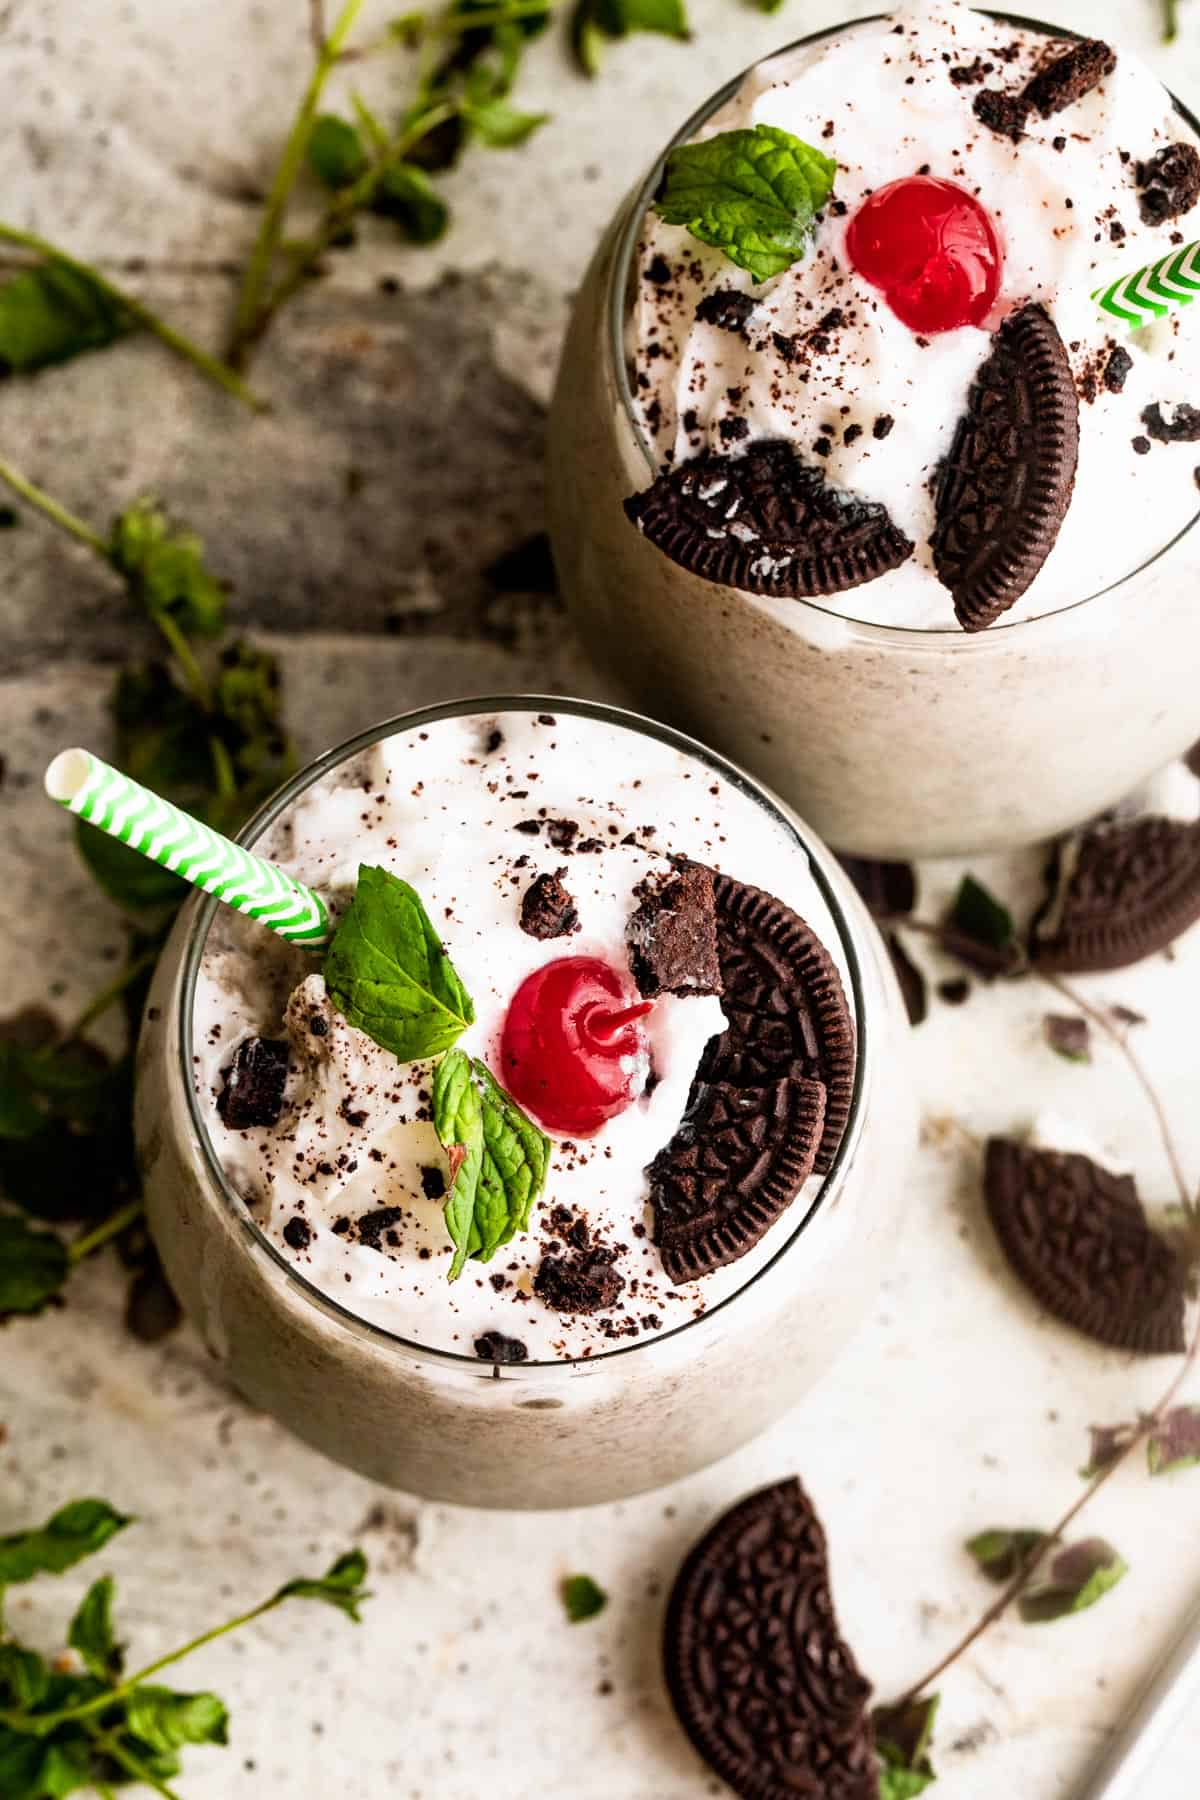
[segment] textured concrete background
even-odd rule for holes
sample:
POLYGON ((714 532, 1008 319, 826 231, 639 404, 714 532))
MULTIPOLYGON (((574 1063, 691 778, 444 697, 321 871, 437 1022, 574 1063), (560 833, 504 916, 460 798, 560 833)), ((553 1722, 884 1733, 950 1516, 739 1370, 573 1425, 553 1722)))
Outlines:
MULTIPOLYGON (((1132 1163, 1151 1206, 1169 1201, 1169 1178, 1141 1098, 1106 1047, 1090 1070, 1065 1065, 1040 1046, 1042 995, 1021 986, 974 993, 962 1012, 938 1007, 895 1076, 920 1091, 929 1139, 912 1182, 910 1220, 874 1315, 833 1375, 791 1419, 729 1462, 656 1497, 548 1518, 476 1514, 391 1496, 316 1459, 224 1389, 186 1329, 154 1351, 123 1336, 116 1269, 89 1265, 63 1311, 0 1335, 0 1532, 87 1490, 106 1494, 141 1519, 101 1560, 121 1578, 123 1629, 139 1662, 358 1538, 372 1555, 375 1598, 360 1629, 300 1607, 199 1658, 184 1679, 223 1691, 234 1709, 232 1749, 193 1752, 181 1787, 189 1800, 341 1794, 348 1800, 529 1800, 566 1786, 582 1800, 694 1800, 718 1790, 687 1751, 656 1674, 661 1599, 685 1546, 715 1512, 761 1481, 798 1469, 830 1524, 839 1612, 864 1665, 885 1696, 919 1673, 988 1600, 957 1546, 982 1525, 1047 1523, 1076 1493, 1088 1423, 1114 1421, 1153 1401, 1167 1376, 1091 1347, 1038 1316, 1001 1266, 980 1208, 977 1156, 949 1116, 978 1136, 1052 1107, 1132 1163), (565 1626, 554 1584, 569 1569, 589 1570, 613 1596, 599 1621, 565 1626)), ((282 322, 254 372, 276 411, 254 420, 140 339, 0 393, 0 449, 97 522, 142 489, 157 490, 206 537, 241 618, 283 653, 292 723, 306 752, 418 701, 504 688, 598 691, 549 596, 498 592, 483 571, 541 526, 541 418, 568 293, 607 214, 677 120, 739 66, 784 39, 839 17, 842 4, 799 4, 770 20, 730 0, 695 0, 692 46, 638 39, 613 51, 601 83, 577 82, 553 42, 535 49, 520 99, 557 117, 527 151, 471 159, 453 179, 456 229, 437 251, 406 251, 374 228, 282 322)), ((308 57, 304 0, 13 0, 0 7, 0 163, 8 177, 0 212, 111 266, 196 333, 215 340, 308 57)), ((944 1800, 1053 1800, 1076 1795, 1099 1746, 1200 1589, 1200 1473, 1153 1483, 1131 1467, 1109 1486, 1090 1519, 1129 1559, 1133 1572, 1097 1612, 1038 1630, 1004 1622, 947 1681, 940 1736, 944 1800)), ((121 941, 120 924, 76 868, 64 822, 38 795, 41 768, 63 741, 104 742, 104 664, 131 653, 126 612, 86 555, 30 520, 0 541, 4 609, 0 821, 9 922, 3 1010, 57 987, 64 1014, 91 992, 121 941)), ((1141 1046, 1200 1176, 1193 1020, 1200 991, 1200 935, 1174 957, 1084 987, 1149 1015, 1141 1046)), ((1159 16, 1152 0, 1061 0, 1062 21, 1152 46, 1159 16)), ((9 1611, 34 1642, 58 1643, 82 1581, 18 1591, 9 1611)), ((1194 1719, 1159 1766, 1155 1796, 1195 1800, 1200 1719, 1194 1719)), ((1184 1, 1184 40, 1159 63, 1185 97, 1200 98, 1200 11, 1184 1)), ((355 74, 381 105, 402 97, 402 58, 355 74)), ((923 911, 935 907, 955 872, 927 870, 923 911)), ((1014 865, 981 870, 1000 888, 1028 874, 1014 865)))

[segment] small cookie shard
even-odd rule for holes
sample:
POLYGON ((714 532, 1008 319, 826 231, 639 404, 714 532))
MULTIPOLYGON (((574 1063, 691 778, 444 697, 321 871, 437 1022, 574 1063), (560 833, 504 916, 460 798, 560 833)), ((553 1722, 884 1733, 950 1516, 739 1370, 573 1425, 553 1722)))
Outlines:
POLYGON ((744 335, 744 327, 758 304, 753 296, 735 289, 719 289, 703 297, 696 309, 696 317, 703 322, 712 324, 722 329, 744 335))
POLYGON ((479 1360, 498 1365, 509 1365, 526 1361, 528 1357, 528 1347, 522 1340, 507 1336, 497 1331, 490 1331, 483 1334, 474 1341, 474 1353, 479 1360))
POLYGON ((1023 95, 996 89, 982 89, 976 94, 973 104, 973 112, 978 120, 997 135, 1006 137, 1015 144, 1022 139, 1030 110, 1030 104, 1023 95))
POLYGON ((575 1256, 544 1255, 533 1280, 533 1292, 548 1306, 562 1313, 592 1313, 613 1307, 625 1287, 625 1282, 614 1266, 617 1252, 601 1246, 593 1246, 575 1256))
POLYGON ((679 1131, 648 1168, 650 1199, 654 1216, 654 1236, 668 1277, 677 1284, 699 1279, 746 1254, 788 1207, 812 1172, 824 1124, 825 1090, 821 1082, 785 1077, 762 1088, 720 1082, 695 1088, 679 1131))
POLYGON ((1100 39, 1086 39, 1075 43, 1036 74, 1024 90, 1024 99, 1046 119, 1083 97, 1115 70, 1117 53, 1100 39))
POLYGON ((814 1167, 816 1173, 827 1173, 839 1147, 850 1111, 856 1062, 854 1026, 835 964, 819 938, 795 912, 761 890, 718 873, 714 878, 718 942, 727 1030, 706 1046, 696 1081, 762 1088, 783 1076, 802 1076, 826 1088, 824 1127, 814 1167))
POLYGON ((1137 163, 1136 174, 1141 218, 1147 225, 1156 226, 1180 217, 1189 212, 1200 198, 1200 151, 1194 145, 1181 142, 1164 146, 1146 161, 1137 163))
POLYGON ((1200 823, 1151 816, 1091 828, 1060 843, 1048 871, 1049 893, 1032 926, 1029 953, 1035 968, 1047 972, 1071 973, 1123 968, 1165 948, 1200 917, 1200 823))
POLYGON ((1148 435, 1156 441, 1164 443, 1200 441, 1200 410, 1185 402, 1179 403, 1170 408, 1171 416, 1169 420, 1164 416, 1161 403, 1155 402, 1145 408, 1141 416, 1148 435))
POLYGON ((993 349, 978 372, 938 484, 933 549, 937 575, 952 592, 957 619, 967 631, 984 630, 1012 606, 1033 582, 1055 543, 1072 494, 1079 448, 1078 397, 1067 353, 1053 321, 1040 305, 1029 304, 1005 321, 993 341, 993 349))
POLYGON ((536 939, 547 940, 571 934, 580 929, 579 915, 572 897, 558 876, 545 873, 535 878, 522 897, 520 919, 521 929, 536 939))
POLYGON ((829 1582, 828 1549, 820 1522, 800 1483, 792 1477, 758 1491, 724 1514, 689 1553, 674 1584, 664 1625, 663 1654, 666 1683, 680 1723, 700 1756, 744 1800, 879 1800, 879 1774, 868 1702, 871 1690, 839 1632, 829 1582))
POLYGON ((718 952, 712 871, 697 864, 687 864, 668 877, 653 877, 636 890, 640 903, 626 928, 632 968, 640 993, 648 999, 666 993, 684 997, 723 992, 718 952))
POLYGON ((1112 1173, 1085 1156, 1030 1147, 1008 1139, 992 1138, 987 1145, 984 1182, 986 1208, 1011 1268, 1045 1308, 1064 1323, 1109 1346, 1143 1354, 1175 1354, 1184 1351, 1185 1286, 1182 1266, 1172 1250, 1147 1224, 1132 1177, 1112 1173))
POLYGON ((819 469, 805 463, 789 442, 754 443, 736 457, 710 450, 659 475, 649 489, 624 501, 627 515, 651 541, 678 564, 706 580, 758 594, 795 598, 832 595, 873 579, 908 560, 914 544, 894 526, 884 507, 832 486, 819 469))
POLYGON ((288 1044, 284 1041, 252 1037, 239 1044, 229 1067, 224 1073, 224 1084, 217 1101, 217 1109, 223 1123, 232 1131, 275 1124, 281 1113, 288 1062, 288 1044))

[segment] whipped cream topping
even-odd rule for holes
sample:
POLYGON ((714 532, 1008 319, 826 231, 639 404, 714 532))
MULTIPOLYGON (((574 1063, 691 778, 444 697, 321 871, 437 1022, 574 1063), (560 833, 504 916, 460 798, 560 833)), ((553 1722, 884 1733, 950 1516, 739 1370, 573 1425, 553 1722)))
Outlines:
MULTIPOLYGON (((1141 414, 1148 405, 1200 404, 1200 318, 1185 311, 1129 336, 1089 298, 1094 290, 1200 235, 1200 210, 1153 228, 1140 218, 1135 167, 1168 143, 1195 140, 1163 86, 1142 62, 1118 47, 1117 69, 1087 95, 1046 120, 1034 111, 1018 144, 988 129, 972 112, 981 85, 1018 92, 1055 47, 1045 36, 988 18, 952 0, 923 0, 760 64, 697 136, 765 124, 783 128, 838 160, 835 194, 806 257, 761 287, 720 253, 649 213, 635 250, 636 295, 627 330, 638 422, 660 465, 712 448, 732 455, 751 440, 788 439, 835 484, 883 504, 917 549, 902 567, 817 604, 853 619, 915 628, 955 630, 952 601, 933 569, 934 486, 992 332, 1009 312, 1032 300, 1048 309, 1068 350, 1080 395, 1080 454, 1074 495, 1053 551, 1005 622, 1052 612, 1101 591, 1163 549, 1197 514, 1196 446, 1148 442, 1141 414), (1004 284, 986 328, 967 326, 921 339, 853 268, 845 251, 846 227, 866 195, 888 182, 920 172, 955 182, 980 198, 998 228, 1005 254, 1004 284), (757 303, 742 335, 696 317, 703 298, 726 288, 753 295, 757 303), (1133 359, 1122 393, 1109 392, 1101 376, 1110 348, 1119 341, 1133 359), (805 341, 800 361, 776 339, 805 341)), ((771 615, 798 624, 795 601, 754 598, 771 615)))
MULTIPOLYGON (((803 1195, 749 1255, 700 1282, 674 1288, 651 1240, 644 1169, 679 1126, 704 1046, 725 1024, 719 998, 662 996, 646 1021, 654 1082, 592 1138, 552 1142, 551 1170, 529 1231, 448 1284, 451 1248, 442 1216, 445 1157, 428 1116, 431 1061, 402 1064, 338 1014, 312 961, 241 916, 222 911, 211 929, 197 983, 194 1014, 195 1085, 205 1123, 226 1174, 270 1239, 310 1281, 357 1315, 421 1344, 470 1356, 476 1338, 493 1331, 522 1340, 533 1360, 597 1355, 680 1326, 744 1284, 804 1217, 803 1195), (626 1283, 618 1302, 597 1314, 559 1314, 532 1293, 532 1279, 550 1240, 563 1247, 563 1208, 584 1219, 591 1241, 619 1251, 615 1267, 626 1283), (255 1036, 288 1040, 289 1068, 283 1110, 275 1126, 230 1131, 217 1111, 225 1073, 240 1042, 255 1036)), ((807 856, 777 815, 699 760, 630 728, 566 713, 507 712, 438 721, 392 736, 307 789, 258 848, 344 909, 362 863, 378 865, 409 881, 421 897, 474 1003, 477 1018, 458 1044, 498 1072, 498 1043, 511 995, 534 968, 562 955, 594 955, 627 969, 626 932, 638 884, 681 853, 769 889, 807 918, 846 973, 837 932, 809 872, 807 856), (580 931, 540 942, 519 927, 521 896, 541 872, 559 873, 579 911, 580 931)))

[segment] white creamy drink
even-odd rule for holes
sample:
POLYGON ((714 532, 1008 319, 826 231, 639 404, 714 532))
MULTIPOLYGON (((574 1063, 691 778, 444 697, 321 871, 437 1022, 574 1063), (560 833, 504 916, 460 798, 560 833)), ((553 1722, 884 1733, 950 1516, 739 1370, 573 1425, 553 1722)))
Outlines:
POLYGON ((157 971, 139 1043, 136 1128, 151 1227, 173 1285, 209 1350, 244 1394, 327 1454, 396 1487, 475 1505, 540 1506, 586 1503, 663 1483, 719 1457, 778 1417, 828 1365, 870 1301, 895 1232, 916 1115, 903 1052, 906 1020, 885 950, 845 872, 797 820, 747 777, 700 746, 636 716, 575 702, 517 699, 432 708, 369 734, 297 776, 246 839, 322 896, 334 928, 321 954, 299 951, 253 921, 201 898, 184 909, 157 971))
POLYGON ((553 407, 550 468, 552 533, 565 592, 592 650, 634 691, 760 771, 842 848, 890 856, 1000 848, 1062 829, 1111 804, 1194 738, 1195 610, 1189 595, 1200 552, 1189 529, 1200 507, 1200 318, 1185 308, 1131 332, 1093 294, 1200 237, 1200 157, 1194 125, 1144 64, 1121 48, 990 17, 951 0, 919 0, 888 15, 819 34, 751 69, 686 126, 604 241, 578 301, 553 407))
MULTIPOLYGON (((648 1058, 630 1070, 633 1101, 586 1138, 551 1136, 549 1174, 529 1230, 448 1283, 453 1248, 441 1212, 447 1159, 430 1117, 431 1058, 403 1063, 339 1014, 310 962, 239 915, 219 916, 202 965, 195 1006, 196 1089, 215 1148, 231 1181, 271 1240, 312 1282, 360 1316, 417 1343, 466 1353, 491 1330, 519 1340, 533 1359, 593 1356, 685 1323, 746 1283, 796 1223, 786 1212, 749 1254, 695 1282, 672 1284, 653 1240, 645 1170, 680 1126, 704 1050, 726 1023, 718 996, 661 994, 645 1022, 648 1058), (620 1294, 597 1312, 556 1312, 531 1290, 548 1238, 561 1243, 558 1208, 583 1221, 590 1242, 619 1249, 620 1294), (288 1075, 282 1111, 276 1124, 231 1131, 218 1108, 233 1054, 252 1036, 288 1043, 288 1075)), ((458 1045, 500 1075, 500 1036, 512 998, 531 970, 568 954, 628 967, 626 936, 640 884, 684 855, 760 886, 783 890, 823 940, 837 941, 801 847, 751 795, 665 744, 570 714, 507 713, 442 720, 386 740, 307 790, 276 828, 265 849, 298 878, 345 906, 364 862, 404 878, 419 893, 472 999, 476 1015, 458 1045), (540 875, 560 876, 579 915, 575 931, 540 941, 521 927, 521 898, 540 875)))

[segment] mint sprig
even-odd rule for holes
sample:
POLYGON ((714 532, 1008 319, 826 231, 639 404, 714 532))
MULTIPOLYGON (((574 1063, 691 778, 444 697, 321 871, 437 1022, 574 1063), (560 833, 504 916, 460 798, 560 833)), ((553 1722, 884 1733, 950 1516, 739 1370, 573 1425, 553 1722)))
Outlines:
POLYGON ((361 865, 356 893, 332 940, 324 964, 324 979, 333 1003, 351 1024, 405 1062, 436 1055, 450 1047, 475 1018, 473 1005, 417 893, 408 883, 382 868, 361 865))
POLYGON ((655 210, 665 222, 684 226, 698 240, 716 248, 760 283, 784 271, 808 252, 817 212, 833 191, 837 162, 781 128, 759 124, 752 128, 724 132, 698 142, 682 145, 670 153, 655 210))
POLYGON ((531 1210, 544 1184, 550 1149, 549 1140, 504 1091, 482 1062, 454 1049, 441 1058, 433 1076, 433 1122, 449 1160, 450 1184, 443 1213, 455 1253, 447 1279, 457 1280, 470 1256, 486 1263, 502 1245, 527 1228, 531 1210))

